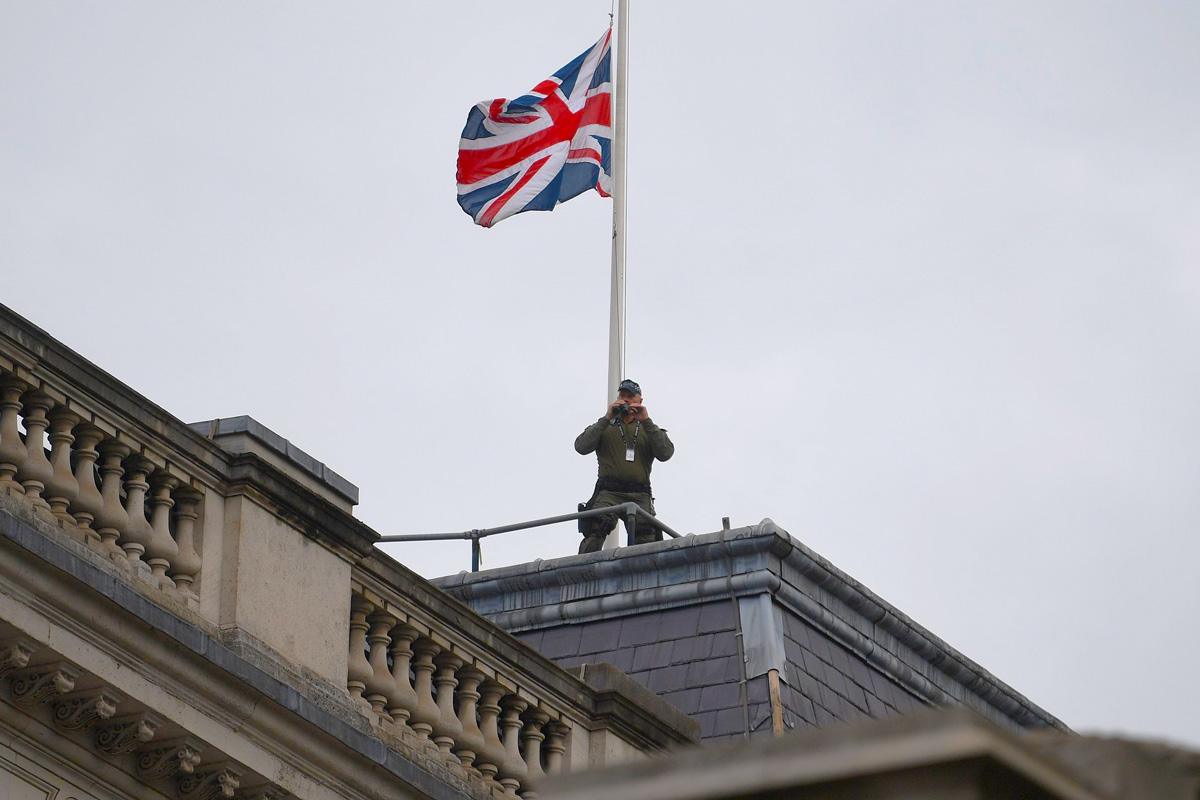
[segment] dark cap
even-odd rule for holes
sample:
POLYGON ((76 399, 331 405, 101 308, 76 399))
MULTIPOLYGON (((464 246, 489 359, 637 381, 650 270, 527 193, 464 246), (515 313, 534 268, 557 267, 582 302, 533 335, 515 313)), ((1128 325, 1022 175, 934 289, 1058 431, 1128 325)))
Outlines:
POLYGON ((618 392, 627 392, 636 395, 641 395, 642 393, 641 389, 638 383, 629 379, 623 379, 618 387, 618 392))

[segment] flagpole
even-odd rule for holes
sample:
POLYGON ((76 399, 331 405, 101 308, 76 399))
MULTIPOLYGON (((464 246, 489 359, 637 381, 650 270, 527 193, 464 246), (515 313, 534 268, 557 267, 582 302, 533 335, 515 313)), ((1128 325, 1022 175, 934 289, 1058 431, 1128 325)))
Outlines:
POLYGON ((615 52, 616 60, 613 159, 612 167, 613 185, 612 270, 610 308, 607 403, 616 397, 617 387, 623 378, 625 345, 626 215, 626 169, 628 30, 628 0, 619 0, 615 52))
MULTIPOLYGON (((626 230, 626 177, 628 41, 629 0, 618 0, 616 42, 614 132, 612 163, 613 189, 612 266, 610 306, 608 374, 606 404, 616 398, 618 385, 624 377, 625 334, 626 230)), ((604 549, 611 549, 619 546, 618 523, 606 538, 604 549)))

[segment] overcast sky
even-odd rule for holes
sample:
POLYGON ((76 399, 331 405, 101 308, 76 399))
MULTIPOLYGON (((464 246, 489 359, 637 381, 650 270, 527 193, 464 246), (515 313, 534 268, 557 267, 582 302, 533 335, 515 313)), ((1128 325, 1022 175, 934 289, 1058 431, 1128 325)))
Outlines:
MULTIPOLYGON (((682 532, 704 532, 771 519, 1074 728, 1160 735, 1200 746, 1200 582, 1200 4, 1192 2, 632 2, 628 374, 642 383, 653 418, 671 432, 678 454, 653 472, 659 516, 682 532)), ((547 214, 523 214, 484 231, 454 203, 457 136, 473 102, 520 94, 594 42, 607 24, 608 2, 0 2, 0 300, 184 420, 250 414, 362 487, 358 516, 382 533, 454 531, 567 512, 590 495, 596 463, 573 452, 572 439, 604 408, 611 203, 588 193, 547 214)), ((578 546, 573 525, 487 540, 485 567, 567 554, 578 546)), ((428 577, 468 567, 466 543, 388 546, 388 552, 428 577)))

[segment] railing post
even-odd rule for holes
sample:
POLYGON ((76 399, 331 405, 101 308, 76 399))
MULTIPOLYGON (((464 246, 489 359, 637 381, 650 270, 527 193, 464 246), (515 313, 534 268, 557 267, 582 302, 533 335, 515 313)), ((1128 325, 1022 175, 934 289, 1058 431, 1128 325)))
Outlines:
POLYGON ((481 567, 481 542, 477 531, 471 531, 471 572, 478 572, 481 567))
POLYGON ((627 546, 633 546, 636 542, 635 536, 637 521, 637 508, 632 502, 625 505, 625 522, 627 533, 627 546))

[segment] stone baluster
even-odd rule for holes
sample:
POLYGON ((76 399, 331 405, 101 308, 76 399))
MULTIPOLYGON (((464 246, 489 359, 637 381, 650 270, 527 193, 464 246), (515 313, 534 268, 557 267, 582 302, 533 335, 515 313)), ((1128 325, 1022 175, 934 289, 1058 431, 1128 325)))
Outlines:
POLYGON ((541 730, 549 720, 549 715, 541 709, 535 706, 530 708, 524 715, 524 726, 521 731, 520 738, 525 746, 524 757, 527 770, 527 776, 524 782, 525 788, 523 795, 527 800, 534 800, 539 782, 546 776, 542 766, 542 743, 546 737, 541 730))
POLYGON ((474 765, 486 779, 494 780, 499 768, 507 756, 499 735, 498 718, 501 711, 500 700, 509 690, 495 681, 487 680, 480 686, 479 717, 479 725, 482 735, 482 745, 477 753, 474 765))
POLYGON ((422 739, 430 739, 435 726, 440 720, 441 714, 432 692, 432 676, 435 669, 433 660, 442 648, 430 639, 421 637, 413 645, 414 658, 412 666, 415 678, 414 689, 417 699, 417 705, 410 718, 409 725, 422 739))
POLYGON ((26 432, 25 437, 26 457, 18 469, 16 477, 20 482, 28 498, 38 510, 49 511, 51 507, 42 496, 46 483, 54 478, 53 469, 45 454, 45 432, 48 424, 47 413, 53 405, 52 399, 43 393, 36 391, 26 392, 22 398, 24 402, 23 415, 26 432))
POLYGON ((389 632, 397 620, 382 610, 378 610, 367 619, 369 627, 368 641, 370 648, 368 661, 371 667, 371 674, 365 683, 365 698, 370 704, 374 712, 390 720, 385 710, 389 698, 395 691, 394 680, 387 666, 387 653, 390 642, 389 632))
POLYGON ((130 447, 118 441, 110 439, 103 442, 100 448, 102 460, 100 469, 102 505, 95 517, 94 525, 101 540, 101 548, 113 559, 120 562, 125 562, 125 551, 118 545, 129 524, 129 516, 120 500, 121 479, 125 471, 121 463, 130 452, 130 447))
POLYGON ((193 488, 185 486, 174 491, 177 545, 178 555, 172 562, 173 570, 170 576, 181 593, 188 598, 196 598, 194 582, 201 569, 202 561, 195 547, 195 527, 198 516, 198 507, 202 499, 202 494, 193 488))
POLYGON ((100 537, 94 526, 94 522, 103 507, 103 499, 97 487, 94 466, 100 452, 95 449, 104 436, 102 429, 84 421, 74 429, 74 456, 75 460, 74 475, 78 488, 78 493, 71 504, 70 510, 86 542, 97 547, 100 543, 100 537))
POLYGON ((0 381, 0 489, 6 489, 18 493, 23 493, 23 487, 14 478, 27 456, 27 448, 20 435, 18 425, 21 406, 20 398, 29 385, 10 375, 0 381))
POLYGON ((520 716, 528 707, 528 702, 516 695, 509 694, 501 699, 502 713, 500 721, 503 732, 503 741, 506 755, 499 767, 499 781, 508 795, 514 796, 527 777, 528 771, 520 752, 519 741, 520 732, 523 725, 520 716))
POLYGON ((353 700, 362 707, 369 708, 369 704, 364 695, 367 682, 372 676, 372 667, 365 654, 366 648, 366 637, 369 627, 366 618, 374 606, 357 595, 353 595, 351 607, 347 688, 353 700))
POLYGON ((546 753, 546 772, 550 775, 557 775, 566 771, 565 752, 566 754, 567 738, 570 733, 570 728, 566 725, 559 721, 552 721, 546 725, 544 730, 546 738, 543 748, 546 753))
POLYGON ((75 439, 72 430, 80 421, 79 416, 65 407, 58 406, 49 415, 50 428, 48 437, 51 447, 51 478, 46 483, 45 494, 52 512, 59 520, 73 526, 76 522, 68 510, 79 494, 80 488, 71 466, 71 446, 75 439))
POLYGON ((420 635, 417 630, 406 624, 401 624, 392 629, 391 636, 392 674, 392 693, 388 696, 389 703, 386 711, 397 723, 407 723, 416 709, 418 696, 412 686, 410 675, 413 654, 412 643, 420 635))
POLYGON ((471 768, 483 747, 483 736, 477 717, 477 704, 481 696, 478 687, 486 676, 474 666, 469 664, 458 670, 458 717, 462 730, 457 740, 457 745, 454 751, 465 768, 471 768))
POLYGON ((175 589, 175 584, 167 575, 168 570, 179 555, 179 549, 171 534, 170 527, 171 510, 175 503, 171 496, 173 491, 180 483, 178 479, 163 470, 157 470, 150 477, 152 489, 150 501, 151 507, 151 535, 146 550, 147 560, 152 572, 152 581, 162 589, 175 589))
POLYGON ((447 755, 451 754, 463 729, 456 713, 454 691, 458 684, 456 672, 464 663, 462 659, 448 649, 439 654, 435 662, 437 669, 434 679, 439 716, 438 721, 434 724, 433 739, 443 753, 447 755))
POLYGON ((145 505, 146 492, 150 488, 145 478, 154 465, 138 453, 125 459, 126 476, 125 480, 126 500, 125 506, 129 521, 124 537, 120 544, 126 553, 131 565, 137 567, 153 536, 153 530, 146 516, 145 505))

